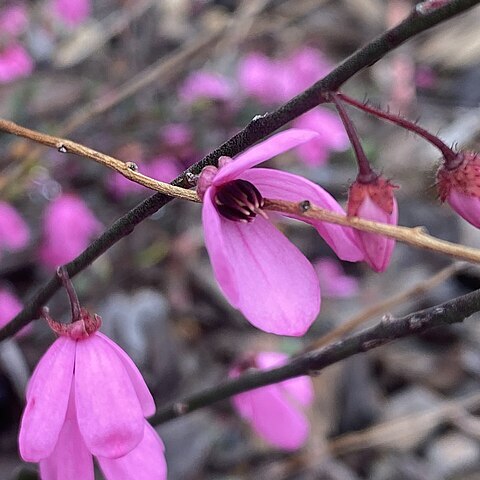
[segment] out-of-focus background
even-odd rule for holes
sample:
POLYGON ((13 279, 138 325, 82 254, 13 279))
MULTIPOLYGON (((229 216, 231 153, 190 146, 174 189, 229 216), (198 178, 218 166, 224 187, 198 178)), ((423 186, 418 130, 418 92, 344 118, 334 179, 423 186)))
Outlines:
MULTIPOLYGON (((33 0, 21 2, 0 1, 0 116, 46 133, 64 136, 139 166, 140 171, 167 182, 247 124, 256 115, 276 108, 330 71, 341 60, 388 27, 400 22, 414 5, 406 0, 90 0, 33 0)), ((480 328, 473 318, 464 324, 404 340, 333 366, 314 379, 316 399, 309 413, 311 436, 300 452, 281 452, 258 438, 226 401, 161 426, 171 480, 315 479, 336 480, 467 480, 480 479, 480 373, 480 328)), ((251 351, 279 351, 291 355, 368 307, 426 279, 449 264, 452 260, 397 244, 388 272, 376 275, 366 265, 340 264, 328 246, 307 225, 290 223, 279 226, 316 266, 322 288, 322 311, 306 338, 283 338, 259 332, 226 302, 215 282, 203 242, 200 206, 176 200, 146 221, 74 279, 82 304, 103 317, 103 330, 129 352, 145 376, 159 406, 225 380, 232 363, 251 351)), ((0 142, 0 322, 5 324, 53 273, 56 265, 72 260, 103 229, 151 193, 89 160, 47 149, 2 133, 0 142)), ((366 98, 418 122, 447 142, 478 149, 480 122, 480 9, 475 9, 418 37, 347 82, 344 91, 361 100, 366 98)), ((480 248, 480 233, 437 200, 433 180, 439 154, 431 146, 400 129, 349 108, 371 162, 397 185, 401 225, 425 225, 434 236, 480 248)), ((21 335, 0 345, 0 479, 35 478, 33 467, 19 461, 16 440, 28 374, 55 337, 42 322, 35 322, 21 335)), ((331 106, 322 106, 294 121, 294 125, 319 131, 321 140, 271 161, 269 165, 307 176, 344 202, 349 183, 356 177, 355 164, 343 128, 331 106)), ((480 286, 480 275, 472 268, 455 275, 428 292, 395 308, 393 313, 402 314, 442 302, 480 286)), ((69 314, 65 293, 60 292, 48 303, 53 316, 65 322, 69 314)))

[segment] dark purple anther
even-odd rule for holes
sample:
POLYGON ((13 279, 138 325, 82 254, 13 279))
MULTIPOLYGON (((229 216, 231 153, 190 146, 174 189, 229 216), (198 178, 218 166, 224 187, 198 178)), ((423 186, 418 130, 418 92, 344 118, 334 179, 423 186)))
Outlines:
POLYGON ((258 189, 251 183, 245 180, 237 179, 224 184, 219 187, 215 196, 215 201, 216 207, 219 213, 226 218, 233 221, 250 222, 259 214, 265 217, 267 215, 261 210, 264 205, 264 200, 258 189))

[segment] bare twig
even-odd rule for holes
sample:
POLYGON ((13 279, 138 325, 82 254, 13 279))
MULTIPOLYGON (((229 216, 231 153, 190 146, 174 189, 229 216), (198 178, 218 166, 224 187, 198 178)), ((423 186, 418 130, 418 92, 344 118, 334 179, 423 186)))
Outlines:
POLYGON ((307 200, 299 203, 281 200, 265 199, 265 209, 285 213, 289 213, 307 219, 312 219, 324 221, 368 232, 382 235, 416 247, 445 254, 459 259, 466 260, 471 262, 480 263, 480 250, 473 248, 438 239, 428 234, 423 227, 415 227, 413 228, 379 223, 367 220, 357 217, 347 217, 316 206, 307 200))
POLYGON ((43 145, 57 149, 60 153, 70 153, 88 158, 93 160, 116 171, 128 179, 134 182, 161 193, 169 196, 197 202, 200 201, 195 191, 190 190, 159 181, 138 172, 138 166, 132 162, 124 162, 115 158, 92 149, 83 145, 70 140, 41 133, 37 131, 25 128, 13 122, 6 120, 0 118, 0 130, 32 140, 43 145))
MULTIPOLYGON (((189 188, 189 174, 199 174, 206 165, 216 165, 219 157, 223 155, 233 157, 256 142, 272 133, 293 119, 323 102, 325 92, 336 91, 349 79, 360 71, 376 62, 389 52, 410 38, 479 4, 480 0, 452 0, 442 7, 430 13, 423 15, 415 11, 399 25, 385 32, 354 53, 324 78, 302 93, 272 112, 250 122, 245 128, 184 172, 172 182, 173 185, 189 188)), ((70 277, 75 276, 122 238, 132 232, 137 225, 168 203, 172 198, 158 193, 144 201, 119 219, 74 260, 66 265, 70 277)), ((31 300, 17 316, 0 330, 0 341, 14 334, 31 321, 38 317, 40 309, 61 286, 55 276, 47 284, 40 288, 31 300)))
POLYGON ((366 309, 312 343, 308 345, 305 351, 308 351, 320 348, 342 337, 362 325, 369 320, 379 315, 385 314, 395 307, 407 301, 423 294, 434 288, 441 283, 460 271, 465 268, 465 264, 459 262, 451 265, 441 270, 434 275, 408 289, 403 291, 398 294, 393 296, 366 309))
POLYGON ((282 367, 266 371, 259 371, 247 373, 236 379, 224 383, 161 408, 150 420, 152 424, 159 424, 245 391, 272 384, 303 375, 316 375, 328 366, 360 353, 365 352, 407 336, 418 334, 435 327, 449 325, 460 322, 480 310, 480 289, 470 293, 433 307, 412 313, 401 318, 387 317, 375 325, 325 347, 301 354, 282 367))

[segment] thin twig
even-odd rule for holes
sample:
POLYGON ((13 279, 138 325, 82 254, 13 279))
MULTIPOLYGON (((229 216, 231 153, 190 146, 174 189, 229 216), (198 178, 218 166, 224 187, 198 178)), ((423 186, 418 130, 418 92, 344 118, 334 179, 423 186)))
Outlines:
POLYGON ((376 348, 401 338, 420 333, 435 327, 449 325, 460 322, 480 310, 480 289, 433 307, 412 313, 401 318, 387 317, 375 325, 327 346, 300 355, 290 360, 286 365, 266 371, 249 372, 235 379, 226 382, 161 408, 149 421, 154 425, 162 423, 246 391, 272 384, 303 375, 317 375, 325 368, 340 361, 353 356, 376 348))
POLYGON ((265 199, 264 209, 295 215, 306 219, 319 220, 344 226, 371 233, 379 234, 416 247, 445 254, 460 259, 476 263, 480 263, 480 250, 473 248, 438 239, 428 234, 423 227, 416 227, 412 228, 408 227, 384 224, 363 219, 358 217, 348 217, 330 211, 314 205, 307 200, 299 203, 273 199, 265 199))
MULTIPOLYGON (((348 80, 360 71, 378 61, 386 54, 417 34, 441 23, 479 4, 480 0, 452 0, 442 7, 430 13, 422 15, 415 11, 399 25, 385 32, 355 52, 325 77, 308 89, 274 111, 250 122, 245 128, 184 172, 172 182, 173 185, 189 188, 189 174, 199 174, 206 165, 216 165, 219 157, 223 155, 232 157, 245 150, 259 140, 269 135, 290 121, 323 102, 325 92, 336 91, 348 80)), ((172 198, 158 193, 143 201, 119 219, 77 257, 66 265, 69 276, 73 277, 85 268, 122 238, 132 232, 137 225, 168 203, 172 198)), ((38 290, 34 296, 17 316, 0 330, 0 341, 17 333, 20 329, 39 316, 40 309, 61 286, 55 275, 50 281, 38 290)))
POLYGON ((457 262, 441 270, 432 276, 408 289, 397 294, 364 310, 336 328, 332 330, 307 346, 304 351, 309 351, 320 348, 327 345, 349 333, 374 317, 385 314, 395 307, 409 300, 422 295, 465 268, 465 263, 457 262))
POLYGON ((132 162, 124 162, 115 158, 92 149, 83 145, 70 140, 41 133, 37 131, 25 128, 13 122, 6 120, 0 118, 0 130, 25 138, 29 139, 46 146, 55 148, 62 153, 70 153, 88 158, 93 160, 116 171, 128 179, 146 187, 169 196, 196 202, 200 201, 195 191, 190 190, 159 181, 140 173, 136 164, 132 162))

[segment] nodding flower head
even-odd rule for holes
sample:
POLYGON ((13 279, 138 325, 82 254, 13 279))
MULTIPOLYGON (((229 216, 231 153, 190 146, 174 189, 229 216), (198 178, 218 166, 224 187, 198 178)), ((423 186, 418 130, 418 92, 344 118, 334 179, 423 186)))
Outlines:
POLYGON ((440 167, 437 173, 437 185, 441 202, 447 201, 452 208, 461 216, 475 227, 480 228, 480 156, 477 152, 469 151, 462 151, 457 153, 458 162, 451 168, 447 168, 446 163, 440 167))
MULTIPOLYGON (((348 205, 347 210, 349 216, 356 216, 368 220, 389 224, 396 225, 398 220, 398 209, 396 200, 394 196, 394 189, 398 188, 388 180, 381 176, 376 176, 367 182, 362 182, 357 179, 349 188, 348 205)), ((365 254, 365 261, 370 265, 372 269, 378 272, 383 272, 389 265, 395 242, 394 240, 381 235, 364 232, 359 230, 355 232, 360 246, 365 254)))

